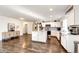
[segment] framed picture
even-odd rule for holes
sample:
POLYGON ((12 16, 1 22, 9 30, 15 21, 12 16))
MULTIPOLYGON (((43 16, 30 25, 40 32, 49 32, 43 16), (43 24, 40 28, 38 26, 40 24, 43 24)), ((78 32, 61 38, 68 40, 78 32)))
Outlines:
POLYGON ((15 31, 15 24, 11 23, 8 23, 8 31, 15 31))

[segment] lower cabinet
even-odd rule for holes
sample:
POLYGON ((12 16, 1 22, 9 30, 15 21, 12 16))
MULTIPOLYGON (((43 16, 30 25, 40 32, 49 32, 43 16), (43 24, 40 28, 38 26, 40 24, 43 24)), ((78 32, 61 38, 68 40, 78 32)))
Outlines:
POLYGON ((32 41, 38 41, 38 32, 33 31, 32 34, 32 41))
POLYGON ((3 32, 2 35, 2 39, 5 40, 10 39, 14 37, 14 38, 20 36, 20 32, 18 31, 14 31, 12 32, 3 32))
POLYGON ((67 36, 63 35, 61 37, 61 43, 64 48, 67 49, 67 36))
POLYGON ((74 41, 79 41, 79 35, 73 35, 69 34, 67 35, 62 35, 61 38, 61 43, 64 48, 69 52, 74 53, 74 41))
POLYGON ((46 42, 47 40, 47 32, 45 31, 40 31, 38 34, 38 41, 41 42, 46 42))
POLYGON ((32 34, 32 41, 42 42, 46 42, 47 40, 47 32, 45 31, 33 31, 32 34))

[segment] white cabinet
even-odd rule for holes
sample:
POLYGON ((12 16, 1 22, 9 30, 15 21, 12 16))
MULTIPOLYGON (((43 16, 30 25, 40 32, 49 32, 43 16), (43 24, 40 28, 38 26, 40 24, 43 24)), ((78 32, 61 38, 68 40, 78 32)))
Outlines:
POLYGON ((51 27, 61 27, 61 23, 59 22, 52 22, 51 25, 51 27))
POLYGON ((46 42, 47 38, 47 32, 45 31, 40 31, 38 34, 38 36, 39 40, 37 41, 42 42, 46 42))
POLYGON ((12 32, 2 32, 2 39, 6 39, 5 40, 12 38, 10 37, 15 37, 20 36, 20 32, 18 31, 14 31, 12 32))
POLYGON ((79 25, 79 5, 75 5, 74 7, 75 15, 75 24, 78 25, 79 25))
POLYGON ((38 41, 38 33, 35 31, 33 31, 32 34, 32 40, 34 41, 38 41))
POLYGON ((62 39, 63 44, 62 44, 68 52, 74 52, 74 38, 73 35, 64 35, 63 39, 62 39), (64 40, 63 40, 64 39, 64 40))
POLYGON ((66 35, 62 35, 61 38, 61 43, 64 48, 67 49, 67 36, 66 35))
POLYGON ((61 43, 64 48, 69 52, 73 53, 74 51, 74 41, 79 41, 79 35, 73 35, 70 34, 66 35, 62 35, 61 38, 61 43))
POLYGON ((74 7, 75 11, 75 24, 78 25, 79 25, 79 5, 75 5, 74 7))
POLYGON ((67 45, 68 51, 73 52, 74 52, 74 41, 79 41, 79 35, 69 35, 69 39, 67 41, 67 45))
POLYGON ((44 27, 48 24, 50 24, 52 28, 53 27, 61 27, 61 22, 44 22, 46 23, 42 23, 43 28, 44 27))
POLYGON ((0 31, 0 40, 2 40, 2 33, 0 31))
POLYGON ((70 52, 74 52, 74 37, 70 35, 69 36, 67 40, 67 51, 70 52))
POLYGON ((47 38, 47 31, 33 31, 32 34, 32 41, 45 42, 46 42, 47 38))
POLYGON ((71 11, 66 14, 66 17, 68 26, 73 25, 74 25, 74 19, 75 21, 74 16, 74 9, 71 10, 71 11))
POLYGON ((2 39, 9 39, 10 37, 10 33, 6 32, 3 32, 2 35, 2 39))
POLYGON ((74 38, 72 36, 68 35, 62 35, 61 38, 61 43, 64 48, 69 52, 74 52, 74 38))

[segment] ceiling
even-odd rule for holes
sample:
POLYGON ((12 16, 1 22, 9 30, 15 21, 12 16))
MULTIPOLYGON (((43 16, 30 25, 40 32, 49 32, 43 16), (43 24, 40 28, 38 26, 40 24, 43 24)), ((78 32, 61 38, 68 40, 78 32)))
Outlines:
POLYGON ((25 19, 21 19, 22 20, 29 21, 49 21, 56 20, 60 18, 65 15, 65 13, 67 9, 69 6, 70 5, 1 5, 0 8, 0 14, 1 16, 5 16, 15 18, 20 20, 20 19, 20 18, 24 18, 25 19), (52 10, 54 11, 49 11, 50 8, 54 9, 52 10), (52 15, 52 17, 49 16, 52 15))

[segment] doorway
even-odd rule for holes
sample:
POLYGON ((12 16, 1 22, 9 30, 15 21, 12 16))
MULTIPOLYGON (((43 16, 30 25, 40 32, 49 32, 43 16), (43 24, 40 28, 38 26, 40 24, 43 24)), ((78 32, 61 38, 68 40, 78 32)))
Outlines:
POLYGON ((24 27, 24 34, 27 34, 27 24, 25 24, 24 27))

